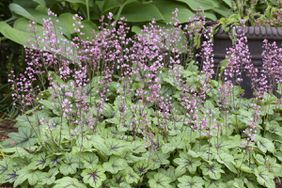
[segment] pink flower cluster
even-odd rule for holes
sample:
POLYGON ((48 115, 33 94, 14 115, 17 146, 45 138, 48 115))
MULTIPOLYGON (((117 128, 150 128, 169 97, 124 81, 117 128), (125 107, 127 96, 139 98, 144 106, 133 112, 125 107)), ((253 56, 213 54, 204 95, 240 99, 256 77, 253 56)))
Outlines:
POLYGON ((227 54, 227 58, 229 61, 228 65, 224 71, 225 81, 228 81, 234 84, 238 84, 243 81, 242 80, 242 72, 244 71, 248 77, 252 80, 252 87, 255 88, 255 85, 257 77, 257 72, 259 71, 255 67, 251 60, 251 57, 248 45, 247 37, 245 35, 244 27, 238 27, 240 28, 235 28, 236 32, 236 41, 233 47, 229 48, 227 54))
POLYGON ((201 57, 202 63, 202 69, 201 71, 204 76, 205 74, 205 79, 202 80, 202 87, 200 95, 201 95, 202 99, 205 99, 206 97, 206 93, 210 92, 209 91, 209 83, 213 76, 215 72, 214 71, 214 66, 215 68, 214 62, 213 43, 213 34, 212 27, 208 27, 205 32, 204 35, 204 40, 202 44, 201 49, 199 56, 201 57))
POLYGON ((250 78, 252 86, 256 96, 260 98, 263 97, 264 93, 269 92, 273 90, 277 84, 282 82, 282 48, 279 48, 275 42, 271 43, 264 39, 263 45, 262 62, 262 68, 257 68, 251 60, 251 57, 247 43, 247 37, 245 36, 244 27, 240 27, 236 29, 236 42, 233 47, 229 48, 227 54, 227 58, 229 62, 224 72, 225 81, 230 82, 234 84, 240 84, 242 81, 242 73, 246 73, 246 75, 250 78))
POLYGON ((263 61, 261 70, 259 72, 259 77, 257 83, 257 95, 261 97, 263 97, 264 93, 270 92, 274 92, 273 91, 277 85, 278 84, 282 82, 282 49, 277 46, 276 42, 268 42, 268 40, 264 40, 263 42, 263 46, 262 61, 263 61))
POLYGON ((276 43, 277 42, 273 42, 271 43, 266 40, 264 40, 263 48, 264 50, 262 54, 263 62, 263 70, 265 71, 265 75, 267 78, 268 83, 269 81, 270 87, 271 87, 275 86, 274 85, 282 82, 282 48, 279 48, 276 43))

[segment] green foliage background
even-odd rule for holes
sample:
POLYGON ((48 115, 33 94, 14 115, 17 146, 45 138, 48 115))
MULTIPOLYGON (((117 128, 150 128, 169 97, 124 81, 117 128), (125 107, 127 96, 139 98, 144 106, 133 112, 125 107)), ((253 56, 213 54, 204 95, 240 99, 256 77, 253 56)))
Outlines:
POLYGON ((42 25, 42 19, 47 17, 47 9, 50 8, 53 12, 57 13, 59 17, 63 22, 63 26, 65 29, 66 34, 68 34, 68 28, 72 23, 72 15, 77 13, 87 19, 85 20, 87 29, 95 29, 95 24, 97 24, 100 17, 110 12, 114 13, 114 17, 117 19, 124 16, 128 21, 134 25, 140 25, 140 23, 145 23, 154 19, 162 23, 170 22, 171 14, 175 9, 179 9, 179 19, 182 23, 186 22, 194 15, 196 11, 203 10, 207 18, 215 20, 221 17, 226 17, 230 15, 231 11, 231 0, 200 0, 198 1, 184 0, 109 0, 47 0, 49 1, 39 0, 27 1, 21 0, 15 0, 9 4, 9 8, 13 16, 13 28, 5 22, 0 22, 0 32, 6 37, 20 44, 25 45, 27 44, 29 34, 28 30, 28 21, 35 21, 38 25, 42 25))

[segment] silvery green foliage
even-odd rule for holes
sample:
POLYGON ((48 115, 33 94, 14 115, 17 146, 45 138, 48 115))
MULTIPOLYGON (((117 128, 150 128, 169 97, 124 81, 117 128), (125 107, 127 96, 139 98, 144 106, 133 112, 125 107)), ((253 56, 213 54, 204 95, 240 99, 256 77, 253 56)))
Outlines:
MULTIPOLYGON (((129 83, 125 80, 111 82, 105 103, 101 106, 99 102, 99 91, 103 86, 96 84, 103 77, 96 77, 87 85, 83 87, 75 87, 71 81, 64 82, 54 75, 54 84, 38 98, 38 106, 18 117, 17 122, 18 132, 10 134, 10 139, 2 143, 1 153, 3 157, 0 162, 0 184, 10 183, 15 187, 108 187, 112 188, 117 187, 185 188, 220 187, 260 187, 275 188, 275 178, 281 177, 282 159, 281 141, 282 134, 281 101, 269 93, 259 101, 252 99, 244 99, 240 97, 240 88, 233 87, 233 98, 230 103, 226 102, 223 108, 219 91, 222 83, 211 80, 211 87, 204 102, 198 104, 196 121, 187 121, 186 110, 181 101, 183 96, 181 85, 173 75, 172 70, 165 70, 160 73, 161 83, 161 95, 170 98, 172 107, 169 111, 169 116, 162 117, 162 111, 155 106, 138 99, 135 94, 142 85, 137 79, 129 83), (260 116, 257 122, 257 131, 254 141, 249 141, 244 131, 253 120, 254 108, 255 103, 260 106, 260 116), (67 97, 70 102, 69 109, 63 108, 61 104, 67 97), (126 84, 131 89, 126 92, 117 89, 126 84), (81 94, 86 105, 83 109, 75 104, 81 103, 81 94), (75 98, 78 89, 80 98, 75 98), (190 126, 197 123, 197 126, 190 126)), ((200 89, 200 81, 201 75, 195 65, 191 64, 186 68, 180 68, 180 75, 187 85, 193 86, 195 91, 200 89)))

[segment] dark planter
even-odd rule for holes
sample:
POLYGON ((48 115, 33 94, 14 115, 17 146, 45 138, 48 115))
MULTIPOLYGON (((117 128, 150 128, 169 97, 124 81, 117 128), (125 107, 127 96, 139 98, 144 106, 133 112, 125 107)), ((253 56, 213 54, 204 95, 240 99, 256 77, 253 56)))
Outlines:
MULTIPOLYGON (((277 45, 281 47, 282 41, 282 27, 277 28, 273 27, 252 26, 254 27, 246 27, 245 30, 246 35, 248 39, 248 44, 251 55, 252 61, 256 67, 260 69, 262 66, 262 56, 261 56, 263 49, 262 50, 263 41, 264 39, 268 39, 270 41, 276 41, 277 45)), ((214 38, 214 44, 215 62, 218 66, 219 62, 225 59, 226 52, 228 48, 232 46, 232 42, 228 34, 222 30, 219 30, 216 34, 214 38)), ((244 77, 245 74, 241 74, 243 75, 243 81, 241 85, 242 87, 245 91, 245 97, 249 98, 253 96, 252 93, 253 93, 251 88, 250 81, 247 77, 244 77)))

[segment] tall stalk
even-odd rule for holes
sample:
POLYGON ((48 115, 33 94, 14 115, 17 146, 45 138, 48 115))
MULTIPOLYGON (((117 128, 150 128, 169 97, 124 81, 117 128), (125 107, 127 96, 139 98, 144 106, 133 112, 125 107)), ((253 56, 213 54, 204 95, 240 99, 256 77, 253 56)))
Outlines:
POLYGON ((85 0, 86 6, 87 16, 87 20, 90 21, 90 13, 89 4, 89 0, 85 0))

